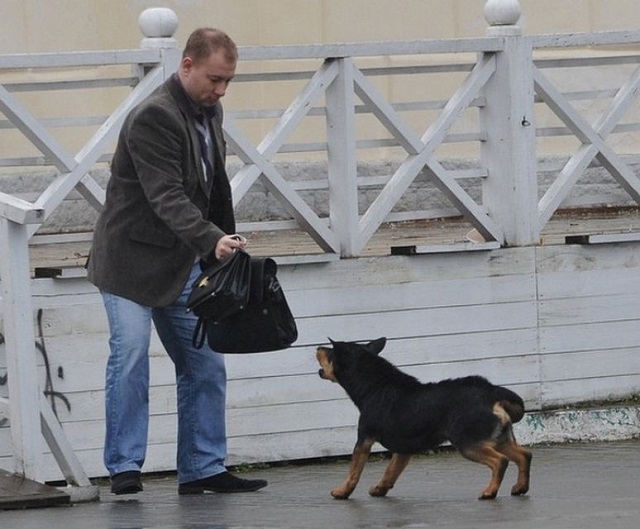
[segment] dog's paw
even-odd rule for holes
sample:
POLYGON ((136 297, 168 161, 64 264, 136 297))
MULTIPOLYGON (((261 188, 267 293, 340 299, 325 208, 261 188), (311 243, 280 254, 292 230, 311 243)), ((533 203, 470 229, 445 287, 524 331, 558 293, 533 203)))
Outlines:
POLYGON ((489 491, 485 490, 479 497, 478 499, 481 500, 491 500, 495 499, 497 495, 497 491, 489 491))
POLYGON ((344 500, 348 499, 352 491, 348 491, 341 487, 338 487, 331 490, 331 496, 335 499, 344 500))
POLYGON ((520 496, 524 495, 528 492, 529 488, 528 486, 516 484, 511 490, 511 495, 514 496, 520 496))
POLYGON ((372 486, 369 490, 369 495, 373 497, 385 497, 390 489, 389 487, 382 487, 378 485, 374 485, 376 486, 372 486))

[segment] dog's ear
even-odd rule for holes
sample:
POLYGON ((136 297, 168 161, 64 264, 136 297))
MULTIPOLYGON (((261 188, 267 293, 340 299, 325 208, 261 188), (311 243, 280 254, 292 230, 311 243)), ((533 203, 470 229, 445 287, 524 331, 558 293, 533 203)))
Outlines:
POLYGON ((370 353, 378 355, 382 351, 386 344, 386 337, 381 337, 377 339, 370 341, 365 347, 370 353))

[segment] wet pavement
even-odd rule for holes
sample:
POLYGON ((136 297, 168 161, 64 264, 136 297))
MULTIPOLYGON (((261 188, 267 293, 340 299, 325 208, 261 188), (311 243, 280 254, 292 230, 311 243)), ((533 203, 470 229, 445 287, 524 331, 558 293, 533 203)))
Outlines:
POLYGON ((256 493, 236 494, 208 494, 201 496, 178 496, 175 476, 145 477, 144 492, 136 495, 117 497, 110 494, 107 485, 103 483, 100 489, 100 501, 48 508, 0 512, 0 528, 5 529, 63 528, 68 529, 214 528, 219 529, 246 528, 429 528, 592 529, 637 529, 640 525, 640 440, 611 443, 575 444, 533 447, 532 481, 529 495, 522 497, 510 497, 509 490, 516 478, 515 466, 510 465, 497 500, 481 501, 476 499, 489 480, 489 469, 465 460, 455 453, 447 452, 415 458, 386 498, 368 497, 367 490, 382 474, 386 462, 375 455, 366 467, 360 484, 349 501, 332 500, 328 491, 344 480, 349 462, 344 460, 298 465, 279 466, 246 472, 245 476, 264 478, 270 482, 268 487, 256 493))

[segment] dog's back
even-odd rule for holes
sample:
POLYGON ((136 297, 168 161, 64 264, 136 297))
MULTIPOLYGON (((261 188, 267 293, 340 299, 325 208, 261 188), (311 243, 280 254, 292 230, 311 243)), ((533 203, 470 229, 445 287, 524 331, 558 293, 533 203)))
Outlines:
POLYGON ((484 405, 492 407, 496 404, 500 404, 508 414, 511 422, 515 423, 519 421, 523 418, 525 409, 524 403, 521 397, 513 391, 505 387, 494 385, 485 378, 476 375, 446 380, 433 384, 425 384, 425 387, 436 386, 442 386, 447 394, 456 393, 455 401, 459 401, 461 406, 468 406, 472 403, 479 405, 484 405))

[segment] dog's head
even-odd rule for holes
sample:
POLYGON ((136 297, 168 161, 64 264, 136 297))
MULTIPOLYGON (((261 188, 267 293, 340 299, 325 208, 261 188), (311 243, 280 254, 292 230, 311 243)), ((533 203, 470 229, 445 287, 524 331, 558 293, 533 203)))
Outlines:
POLYGON ((332 347, 321 346, 317 348, 316 355, 317 360, 320 366, 319 372, 319 376, 324 379, 339 383, 340 375, 349 371, 351 367, 358 365, 360 359, 364 356, 378 355, 382 350, 386 343, 386 338, 382 337, 366 343, 358 342, 336 342, 330 339, 332 347))

